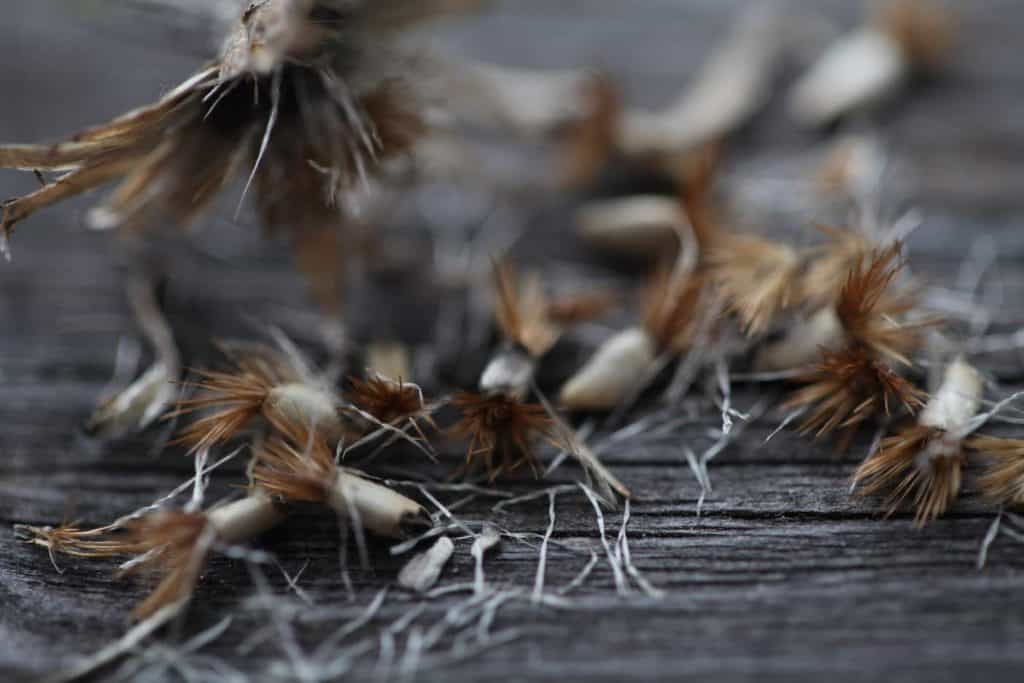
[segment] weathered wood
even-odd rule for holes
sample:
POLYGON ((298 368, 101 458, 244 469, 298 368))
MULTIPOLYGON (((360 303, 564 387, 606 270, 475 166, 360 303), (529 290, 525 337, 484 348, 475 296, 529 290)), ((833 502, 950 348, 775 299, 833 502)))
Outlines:
MULTIPOLYGON (((764 446, 771 420, 753 425, 710 465, 713 488, 697 517, 698 488, 681 448, 705 449, 720 418, 707 411, 663 438, 629 440, 601 456, 635 492, 629 538, 634 564, 666 597, 618 596, 590 506, 579 491, 559 494, 545 580, 549 590, 568 585, 595 552, 602 561, 565 610, 531 605, 540 541, 549 521, 546 497, 495 514, 492 499, 479 499, 458 510, 459 517, 529 534, 525 544, 507 540, 485 562, 488 583, 526 591, 497 614, 496 628, 537 628, 512 642, 417 677, 469 682, 494 677, 533 681, 598 680, 964 680, 1018 681, 1024 668, 1024 547, 1004 538, 993 545, 986 570, 975 569, 978 548, 994 515, 969 489, 950 514, 919 532, 905 512, 883 520, 876 503, 848 496, 848 479, 870 436, 866 433, 845 456, 786 431, 764 446)), ((136 334, 123 298, 112 236, 86 232, 81 219, 87 201, 77 201, 18 226, 12 262, 0 266, 0 680, 29 679, 95 651, 124 632, 127 614, 146 588, 138 579, 113 580, 114 563, 62 558, 58 575, 43 550, 15 541, 13 523, 50 524, 68 516, 97 525, 148 503, 192 475, 192 462, 176 449, 151 456, 159 429, 115 444, 95 444, 80 434, 81 424, 110 377, 119 338, 136 334)), ((929 221, 911 240, 912 267, 928 281, 950 281, 976 236, 995 239, 1002 300, 993 310, 994 330, 1009 332, 1024 324, 1024 163, 1024 79, 1016 46, 1024 11, 1015 0, 959 3, 964 25, 963 46, 946 77, 918 88, 877 120, 895 168, 885 196, 889 213, 919 206, 929 221)), ((21 6, 0 23, 0 140, 50 140, 146 101, 188 73, 198 60, 174 49, 183 36, 140 21, 127 28, 68 13, 65 1, 39 0, 21 6)), ((744 1, 576 0, 569 2, 503 3, 498 14, 446 29, 449 39, 470 53, 525 66, 600 65, 625 83, 630 100, 653 106, 671 99, 744 1)), ((279 245, 262 243, 247 216, 234 225, 231 203, 186 238, 167 237, 158 261, 169 274, 165 299, 190 364, 208 359, 210 336, 254 333, 250 320, 277 323, 315 342, 303 288, 279 245)), ((293 575, 309 562, 298 585, 321 605, 341 606, 354 616, 393 580, 406 557, 390 557, 387 543, 371 544, 372 571, 351 567, 356 600, 349 604, 338 572, 338 522, 314 508, 302 508, 259 543, 293 575)), ((275 640, 243 656, 236 647, 266 619, 241 605, 254 584, 242 563, 216 557, 204 577, 183 633, 194 634, 234 613, 232 628, 205 651, 256 677, 294 678, 275 640)), ((731 175, 794 177, 820 154, 820 137, 795 131, 776 102, 729 150, 731 175)), ((628 277, 586 251, 568 232, 569 201, 539 196, 509 210, 530 235, 521 251, 624 283, 628 277)), ((402 315, 365 306, 356 312, 360 329, 407 324, 419 340, 430 337, 421 325, 390 321, 402 315)), ((470 541, 461 538, 441 585, 473 581, 470 541)), ((368 630, 375 635, 417 603, 396 591, 368 630)), ((992 357, 983 367, 1010 381, 1023 377, 1024 353, 992 357)), ((428 628, 466 596, 454 595, 431 600, 418 623, 428 628)), ((814 12, 851 26, 854 2, 815 2, 814 12)), ((231 493, 241 464, 233 464, 213 476, 210 499, 231 493)), ((299 641, 312 650, 341 620, 299 628, 299 641)), ((32 177, 0 173, 0 197, 29 190, 32 177)), ((774 388, 737 387, 736 404, 745 409, 774 388)), ((360 662, 348 681, 371 678, 375 653, 360 662)), ((551 483, 571 483, 579 471, 567 462, 551 483)), ((516 479, 500 488, 523 495, 537 485, 516 479)), ((619 533, 622 512, 607 512, 608 536, 619 533)), ((287 589, 279 571, 264 568, 275 590, 287 589)), ((420 470, 443 476, 445 467, 420 470)))

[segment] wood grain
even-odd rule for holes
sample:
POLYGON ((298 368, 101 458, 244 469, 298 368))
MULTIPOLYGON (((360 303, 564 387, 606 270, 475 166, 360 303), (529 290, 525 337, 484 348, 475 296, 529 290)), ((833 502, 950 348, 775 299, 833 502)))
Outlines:
MULTIPOLYGON (((1002 537, 993 547, 985 571, 975 569, 977 551, 994 514, 969 490, 947 517, 918 532, 906 513, 883 519, 875 502, 848 496, 849 475, 868 443, 865 434, 845 456, 786 432, 764 445, 771 421, 756 424, 710 465, 714 488, 697 517, 698 486, 687 466, 682 447, 705 448, 718 417, 706 411, 661 438, 629 440, 602 457, 636 493, 629 529, 633 561, 666 596, 617 595, 610 566, 602 561, 564 610, 530 604, 540 541, 549 521, 546 497, 496 514, 484 497, 458 510, 459 517, 529 534, 524 544, 509 540, 485 563, 489 582, 526 591, 498 613, 496 628, 536 628, 502 647, 421 671, 415 680, 699 680, 1020 680, 1024 665, 1024 546, 1002 537)), ((192 464, 178 449, 152 455, 158 430, 116 443, 98 444, 81 435, 81 423, 110 378, 118 339, 136 334, 121 292, 120 266, 110 237, 81 227, 87 200, 45 212, 17 229, 13 262, 0 265, 0 669, 2 680, 30 680, 94 651, 124 633, 127 613, 145 589, 138 580, 113 581, 113 564, 63 558, 59 575, 43 551, 15 541, 13 523, 52 524, 67 515, 98 525, 151 501, 192 474, 192 464)), ((931 282, 949 281, 977 237, 988 236, 996 243, 994 331, 1013 332, 1024 323, 1024 80, 1017 47, 1024 9, 1016 0, 958 3, 964 35, 946 76, 921 86, 874 120, 894 161, 886 208, 891 214, 917 206, 928 220, 910 241, 913 269, 931 282)), ((0 21, 0 140, 49 140, 152 98, 193 68, 199 48, 177 28, 91 15, 74 2, 36 0, 0 21)), ((599 65, 624 82, 631 101, 653 105, 669 101, 744 2, 578 0, 499 4, 498 14, 444 29, 448 41, 473 54, 525 66, 599 65)), ((248 216, 235 223, 228 205, 188 236, 163 239, 157 262, 167 274, 165 302, 190 364, 208 359, 210 336, 254 333, 252 320, 279 323, 300 337, 312 311, 280 245, 260 241, 248 216)), ((309 561, 299 584, 320 606, 341 605, 353 615, 393 580, 404 559, 391 557, 384 543, 371 547, 372 570, 352 568, 357 600, 348 603, 339 577, 337 521, 313 509, 301 508, 259 544, 293 573, 309 561)), ((294 679, 276 639, 243 656, 237 646, 267 620, 243 600, 254 592, 244 565, 218 556, 205 575, 184 629, 186 638, 234 614, 230 631, 205 650, 258 680, 294 679)), ((628 276, 583 249, 567 231, 569 200, 541 195, 507 206, 512 222, 528 230, 522 255, 557 261, 617 283, 628 276)), ((729 149, 736 176, 791 175, 820 150, 821 137, 795 131, 776 102, 729 149)), ((560 494, 545 584, 555 589, 570 583, 594 553, 604 558, 592 509, 580 492, 560 494)), ((357 333, 367 336, 380 326, 405 326, 427 339, 424 324, 399 306, 382 312, 366 293, 356 306, 357 333)), ((1024 374, 1024 355, 1009 352, 982 363, 1010 389, 1024 374)), ((418 602, 394 591, 367 632, 377 634, 418 602)), ((462 539, 441 585, 472 581, 469 541, 462 539)), ((853 2, 800 3, 843 28, 854 22, 853 2)), ((458 594, 430 600, 420 621, 428 627, 466 597, 458 594)), ((240 471, 234 464, 213 477, 210 497, 230 493, 240 471)), ((0 197, 31 189, 33 178, 3 171, 0 197)), ((736 405, 747 409, 774 389, 738 387, 736 405)), ((311 648, 324 639, 323 626, 299 626, 299 642, 311 648)), ((453 375, 471 377, 485 350, 477 349, 453 375)), ((374 653, 345 680, 372 679, 374 653)), ((537 484, 516 479, 501 488, 524 495, 537 484)), ((571 483, 579 473, 567 463, 551 483, 571 483)), ((621 513, 606 515, 611 538, 621 526, 621 513)), ((577 345, 563 355, 569 365, 587 350, 577 345)), ((287 586, 275 569, 266 573, 276 590, 287 586)))

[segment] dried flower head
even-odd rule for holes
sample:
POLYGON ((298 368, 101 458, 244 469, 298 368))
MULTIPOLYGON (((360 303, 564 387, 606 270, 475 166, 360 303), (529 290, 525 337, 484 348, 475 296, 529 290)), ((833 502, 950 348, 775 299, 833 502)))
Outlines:
POLYGON ((560 448, 567 448, 556 434, 555 423, 542 405, 525 403, 513 397, 500 394, 486 395, 462 392, 455 395, 450 403, 461 412, 461 419, 447 431, 452 438, 469 440, 466 469, 475 467, 478 459, 492 481, 499 476, 516 470, 525 465, 537 476, 541 473, 535 452, 536 440, 542 439, 560 448))
POLYGON ((801 261, 798 253, 790 246, 752 235, 733 235, 719 238, 708 249, 706 257, 712 281, 716 284, 730 311, 738 316, 747 335, 756 335, 765 332, 778 314, 794 303, 797 280, 801 270, 801 261))
POLYGON ((939 5, 928 0, 887 0, 876 4, 872 19, 873 24, 896 40, 916 67, 925 70, 938 68, 944 62, 955 40, 956 28, 954 18, 950 12, 939 5))
POLYGON ((525 348, 534 358, 543 356, 557 341, 561 330, 548 319, 549 304, 539 277, 535 273, 524 277, 520 283, 511 265, 495 263, 493 267, 493 278, 496 296, 495 313, 496 321, 505 339, 525 348))
POLYGON ((885 249, 873 251, 869 258, 860 258, 849 272, 836 303, 836 312, 845 331, 852 341, 869 349, 876 354, 904 365, 911 365, 909 354, 920 346, 924 328, 936 324, 935 320, 904 322, 903 318, 916 306, 916 297, 909 291, 894 291, 894 281, 905 263, 900 258, 899 244, 885 249))
POLYGON ((700 318, 701 310, 700 306, 705 282, 702 276, 695 274, 682 275, 669 269, 662 268, 655 273, 647 287, 642 310, 642 327, 661 350, 679 353, 686 351, 694 340, 700 318))
POLYGON ((800 426, 800 433, 821 437, 842 429, 842 447, 846 445, 861 424, 878 415, 892 416, 898 409, 913 414, 924 405, 924 394, 882 361, 877 360, 863 348, 853 347, 834 352, 823 349, 821 361, 796 380, 806 385, 795 392, 783 405, 784 409, 809 409, 810 413, 800 426))
POLYGON ((897 435, 883 439, 877 448, 857 470, 854 476, 854 484, 859 486, 858 495, 869 496, 890 490, 885 503, 890 515, 909 499, 915 509, 915 523, 920 527, 944 513, 954 501, 960 490, 964 456, 959 442, 943 430, 923 425, 914 425, 903 430, 897 435))
POLYGON ((229 183, 243 174, 248 178, 243 197, 252 185, 258 189, 257 205, 268 227, 289 231, 298 264, 312 280, 317 300, 335 306, 343 273, 341 241, 345 227, 346 195, 358 190, 390 160, 405 155, 426 131, 423 114, 429 98, 411 72, 413 63, 399 46, 394 34, 414 23, 443 13, 474 8, 477 0, 370 2, 366 0, 265 0, 251 3, 229 35, 219 57, 154 104, 132 112, 54 145, 20 145, 0 147, 0 166, 62 174, 32 194, 4 203, 0 226, 4 233, 36 210, 112 181, 120 181, 116 189, 91 216, 92 224, 105 228, 140 226, 155 219, 170 219, 185 225, 193 221, 229 183))
POLYGON ((980 435, 966 440, 965 447, 969 450, 983 456, 986 460, 984 471, 978 479, 978 486, 985 498, 994 503, 1013 505, 1024 505, 1024 441, 1019 439, 1003 438, 980 435))

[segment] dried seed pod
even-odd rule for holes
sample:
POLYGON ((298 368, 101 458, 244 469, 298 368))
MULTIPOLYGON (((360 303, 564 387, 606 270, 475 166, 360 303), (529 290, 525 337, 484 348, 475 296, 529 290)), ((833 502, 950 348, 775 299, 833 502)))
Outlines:
POLYGON ((607 340, 586 363, 561 389, 559 402, 573 410, 608 410, 613 408, 640 384, 657 359, 657 348, 651 336, 643 328, 635 327, 621 331, 607 340))
POLYGON ((182 370, 180 356, 170 325, 159 308, 153 284, 144 278, 130 277, 127 286, 127 297, 134 316, 144 336, 153 348, 155 359, 151 366, 132 383, 112 396, 102 400, 86 422, 86 429, 91 434, 109 438, 116 438, 135 432, 140 432, 156 421, 177 398, 177 390, 174 385, 180 378, 182 370))
POLYGON ((214 508, 204 513, 158 511, 129 523, 122 528, 110 526, 85 531, 72 526, 53 528, 21 527, 19 531, 28 535, 28 542, 47 548, 51 554, 58 553, 91 558, 133 555, 139 556, 123 566, 122 574, 145 573, 160 576, 160 581, 150 595, 133 610, 133 617, 141 620, 150 616, 162 608, 187 599, 192 595, 210 551, 216 544, 235 545, 248 541, 275 526, 284 519, 284 514, 270 498, 260 491, 253 491, 247 497, 214 508))
POLYGON ((767 331, 776 316, 794 303, 801 263, 800 255, 790 246, 752 235, 729 235, 720 238, 709 247, 706 257, 711 279, 718 287, 730 311, 737 315, 746 335, 757 335, 767 331))
POLYGON ((753 364, 754 371, 764 373, 789 370, 808 366, 820 360, 822 350, 829 351, 837 351, 843 347, 846 341, 842 326, 833 307, 825 307, 807 318, 796 321, 779 340, 765 344, 758 351, 753 364))
POLYGON ((555 423, 542 405, 525 403, 515 397, 503 394, 476 394, 462 391, 453 397, 451 403, 461 414, 459 421, 447 430, 451 438, 469 441, 466 470, 470 471, 480 465, 492 481, 502 475, 527 466, 536 477, 540 471, 535 451, 538 440, 543 440, 563 450, 569 450, 556 431, 555 423))
POLYGON ((343 403, 327 386, 307 375, 281 354, 267 351, 262 353, 246 352, 229 354, 230 369, 226 371, 197 371, 199 379, 195 384, 200 393, 197 397, 181 400, 171 416, 204 414, 182 430, 178 440, 196 450, 228 442, 259 415, 275 425, 284 424, 315 425, 316 430, 332 441, 341 437, 350 427, 342 418, 343 403))
POLYGON ((316 300, 338 316, 345 272, 343 237, 349 230, 350 198, 395 160, 412 152, 416 142, 428 132, 427 111, 445 101, 438 80, 417 71, 426 63, 411 59, 398 34, 413 24, 439 14, 475 8, 477 1, 383 2, 327 0, 266 0, 250 4, 228 36, 218 57, 154 104, 129 113, 58 144, 0 146, 0 167, 60 172, 56 179, 29 195, 3 203, 0 230, 4 235, 18 222, 45 206, 116 180, 119 186, 89 217, 98 228, 139 226, 159 218, 187 224, 197 218, 222 189, 244 172, 248 178, 243 197, 255 186, 257 206, 268 228, 288 231, 299 268, 311 279, 316 300))
POLYGON ((544 135, 587 115, 589 100, 588 94, 593 75, 584 70, 563 70, 549 71, 509 68, 490 64, 461 61, 449 61, 440 63, 438 70, 440 80, 437 98, 442 109, 463 122, 478 126, 508 130, 528 136, 544 135))
POLYGON ((660 354, 678 355, 686 351, 692 342, 701 314, 700 303, 705 283, 701 277, 662 270, 656 273, 645 295, 642 324, 622 331, 605 341, 583 367, 564 384, 559 395, 561 403, 572 410, 609 410, 641 388, 660 354))
POLYGON ((662 112, 627 112, 624 116, 619 144, 628 156, 679 154, 719 140, 735 131, 756 114, 767 100, 783 53, 784 33, 780 14, 770 5, 758 4, 751 10, 740 15, 722 45, 715 50, 679 99, 662 112))
POLYGON ((549 304, 539 277, 534 274, 524 278, 521 284, 511 266, 495 262, 493 266, 493 277, 496 296, 495 309, 495 319, 505 341, 488 363, 479 379, 480 390, 485 393, 502 393, 522 399, 528 391, 534 376, 537 361, 556 343, 561 334, 561 329, 548 318, 549 304))
POLYGON ((795 85, 790 96, 790 106, 793 116, 801 123, 811 126, 825 125, 848 113, 868 107, 892 95, 903 87, 916 70, 935 67, 948 48, 951 36, 951 20, 943 10, 922 0, 888 0, 870 23, 834 43, 795 85))
POLYGON ((635 195, 624 198, 595 200, 586 203, 576 211, 575 220, 579 236, 595 247, 614 253, 638 256, 661 256, 678 248, 680 233, 688 229, 688 219, 677 198, 658 195, 635 195))
POLYGON ((895 436, 886 437, 854 474, 854 485, 862 485, 858 493, 866 496, 889 490, 886 505, 890 514, 911 496, 916 509, 915 520, 919 527, 945 512, 959 494, 964 458, 962 438, 965 430, 979 408, 983 389, 981 377, 962 357, 947 366, 941 385, 920 413, 917 424, 904 429, 895 436))
POLYGON ((378 535, 401 538, 411 529, 430 524, 428 515, 419 504, 387 487, 369 480, 353 470, 336 466, 332 451, 320 437, 301 428, 282 424, 280 434, 276 434, 261 445, 256 454, 256 465, 253 471, 254 480, 265 490, 286 500, 324 503, 339 515, 378 535))

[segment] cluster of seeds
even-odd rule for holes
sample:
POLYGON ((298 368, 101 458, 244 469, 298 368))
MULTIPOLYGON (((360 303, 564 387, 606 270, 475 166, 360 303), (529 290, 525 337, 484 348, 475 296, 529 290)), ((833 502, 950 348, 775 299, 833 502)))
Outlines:
MULTIPOLYGON (((975 434, 996 412, 981 413, 985 383, 966 355, 943 335, 944 323, 922 308, 898 232, 821 226, 816 243, 799 245, 731 228, 716 199, 724 141, 762 107, 788 43, 782 18, 759 10, 743 17, 680 100, 661 112, 626 111, 611 80, 590 74, 514 72, 488 66, 412 56, 398 39, 406 29, 439 15, 477 8, 472 0, 263 0, 249 4, 214 61, 155 103, 54 145, 0 146, 0 166, 59 174, 35 192, 3 204, 2 233, 47 205, 115 180, 120 185, 90 217, 96 227, 131 230, 165 217, 187 225, 233 180, 245 181, 267 229, 285 232, 325 314, 343 321, 346 262, 358 256, 353 205, 436 172, 456 177, 473 171, 459 164, 452 132, 465 123, 530 134, 560 132, 563 181, 575 187, 591 187, 612 168, 660 174, 671 191, 589 199, 575 213, 582 238, 616 255, 655 256, 636 316, 609 338, 562 384, 553 405, 537 388, 542 360, 566 334, 583 323, 614 314, 629 297, 608 291, 554 298, 538 273, 519 274, 504 258, 492 261, 490 288, 496 343, 476 385, 431 398, 414 382, 403 352, 368 354, 367 370, 339 384, 311 367, 285 339, 277 345, 223 344, 224 366, 194 371, 185 397, 175 401, 176 363, 166 362, 102 408, 102 422, 143 428, 159 414, 188 421, 177 437, 197 459, 242 441, 251 456, 244 496, 206 510, 159 510, 94 529, 25 527, 26 539, 51 551, 82 557, 127 557, 124 572, 156 571, 160 583, 134 613, 142 619, 190 598, 210 550, 247 541, 286 519, 291 503, 323 504, 355 529, 398 539, 435 522, 420 503, 373 478, 373 456, 399 446, 435 459, 438 443, 466 443, 465 459, 451 477, 494 480, 522 470, 541 478, 544 445, 574 456, 608 505, 630 492, 598 459, 572 424, 579 414, 621 414, 643 400, 674 408, 699 376, 743 375, 774 383, 781 415, 802 433, 844 449, 869 424, 886 432, 854 475, 857 494, 885 496, 889 512, 910 502, 920 525, 944 513, 958 496, 967 455, 986 464, 979 486, 995 504, 1024 504, 1024 441, 975 434), (662 396, 655 390, 671 366, 676 375, 662 396), (939 381, 925 387, 923 359, 939 381)), ((936 66, 949 38, 944 14, 913 0, 893 0, 881 14, 834 46, 795 85, 789 102, 797 121, 820 126, 890 95, 920 68, 936 66)), ((825 185, 852 195, 870 157, 854 146, 828 166, 825 185)), ((168 330, 156 323, 152 328, 167 348, 168 330)), ((742 414, 722 404, 723 422, 742 414)))

